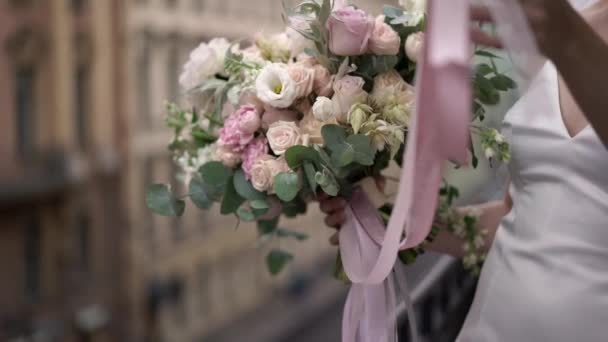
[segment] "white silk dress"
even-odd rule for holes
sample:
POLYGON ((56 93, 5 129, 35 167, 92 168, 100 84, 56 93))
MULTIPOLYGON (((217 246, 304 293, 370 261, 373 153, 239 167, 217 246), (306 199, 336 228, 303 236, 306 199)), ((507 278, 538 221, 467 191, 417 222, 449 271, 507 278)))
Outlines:
POLYGON ((512 160, 509 166, 511 178, 510 192, 513 199, 513 207, 510 213, 503 219, 483 269, 474 302, 457 342, 608 342, 608 150, 599 139, 592 127, 588 126, 574 137, 570 136, 563 122, 559 101, 558 74, 556 68, 548 62, 531 84, 527 92, 506 116, 503 130, 512 143, 512 160))

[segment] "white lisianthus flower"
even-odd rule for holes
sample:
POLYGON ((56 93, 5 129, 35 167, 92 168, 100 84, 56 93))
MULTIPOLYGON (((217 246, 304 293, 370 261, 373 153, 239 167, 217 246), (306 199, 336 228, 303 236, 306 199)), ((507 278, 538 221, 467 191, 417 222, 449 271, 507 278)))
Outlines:
MULTIPOLYGON (((202 43, 190 53, 189 59, 183 67, 183 71, 179 78, 180 86, 185 90, 190 90, 201 85, 204 81, 218 73, 222 73, 224 69, 223 56, 218 56, 218 53, 221 49, 222 43, 221 39, 215 39, 212 47, 206 43, 202 43)), ((224 56, 226 51, 224 50, 224 56)))
POLYGON ((333 107, 333 103, 331 99, 323 96, 317 98, 314 104, 313 103, 312 111, 315 118, 320 121, 328 121, 334 117, 333 107))
POLYGON ((257 97, 264 103, 277 108, 286 108, 292 105, 298 94, 296 83, 291 77, 285 64, 274 63, 266 66, 261 70, 256 80, 255 86, 257 97))

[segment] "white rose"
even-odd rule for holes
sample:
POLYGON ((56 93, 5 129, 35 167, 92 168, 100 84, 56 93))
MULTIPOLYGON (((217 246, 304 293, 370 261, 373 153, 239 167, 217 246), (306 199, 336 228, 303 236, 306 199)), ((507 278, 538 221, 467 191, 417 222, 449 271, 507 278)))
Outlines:
POLYGON ((367 101, 368 93, 362 89, 365 83, 362 77, 348 75, 340 79, 335 80, 333 85, 334 93, 332 99, 334 110, 334 114, 339 122, 345 122, 347 114, 353 104, 360 103, 366 103, 367 101))
POLYGON ((271 148, 276 155, 283 155, 287 149, 293 146, 301 143, 301 134, 297 125, 293 122, 282 121, 278 121, 270 125, 267 134, 267 138, 271 148))
POLYGON ((315 118, 320 121, 325 121, 329 120, 334 117, 333 106, 333 101, 326 97, 318 97, 315 102, 312 108, 312 111, 315 118))
POLYGON ((256 80, 256 93, 258 98, 263 102, 277 108, 286 108, 292 105, 298 95, 296 83, 291 77, 285 64, 272 63, 266 66, 261 70, 256 80))
POLYGON ((408 36, 404 45, 405 52, 407 56, 410 60, 417 63, 422 53, 423 46, 424 40, 424 33, 422 32, 412 33, 408 36))
POLYGON ((264 192, 272 188, 273 182, 273 176, 270 167, 269 161, 275 160, 270 156, 262 156, 255 161, 252 167, 251 172, 251 181, 252 185, 256 190, 264 192))
POLYGON ((313 90, 314 80, 314 69, 308 68, 302 64, 292 64, 287 67, 290 76, 295 83, 297 91, 298 97, 305 97, 309 95, 313 90))
POLYGON ((179 82, 182 88, 187 91, 201 85, 204 81, 218 73, 223 72, 223 62, 219 59, 215 50, 210 47, 207 43, 202 43, 190 53, 189 59, 183 67, 183 71, 179 78, 179 82))

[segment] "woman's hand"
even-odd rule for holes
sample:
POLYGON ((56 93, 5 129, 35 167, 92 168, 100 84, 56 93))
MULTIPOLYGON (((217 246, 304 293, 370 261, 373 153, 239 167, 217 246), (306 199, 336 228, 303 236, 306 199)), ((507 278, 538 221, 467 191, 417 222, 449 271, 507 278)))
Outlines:
MULTIPOLYGON (((562 51, 567 48, 571 41, 577 39, 573 34, 573 29, 581 20, 580 16, 567 0, 519 0, 533 34, 542 53, 548 57, 553 58, 562 51)), ((499 48, 503 46, 498 38, 482 31, 477 26, 472 29, 472 36, 473 40, 476 44, 499 48)), ((473 21, 478 22, 492 22, 493 20, 487 7, 483 6, 472 6, 471 16, 473 21)))
MULTIPOLYGON (((320 210, 326 215, 324 222, 327 226, 334 229, 339 230, 346 220, 346 214, 345 210, 347 205, 348 205, 346 199, 339 197, 332 197, 322 192, 318 197, 320 210)), ((375 178, 377 187, 381 191, 383 191, 385 186, 386 180, 382 175, 375 178)), ((332 245, 338 245, 339 241, 338 236, 338 231, 331 236, 329 240, 332 245)))

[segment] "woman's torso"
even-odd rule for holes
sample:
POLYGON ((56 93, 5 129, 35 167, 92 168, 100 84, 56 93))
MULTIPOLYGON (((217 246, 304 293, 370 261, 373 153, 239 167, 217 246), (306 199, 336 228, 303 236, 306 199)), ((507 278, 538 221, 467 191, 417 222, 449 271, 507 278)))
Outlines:
POLYGON ((608 341, 608 152, 599 140, 592 127, 588 125, 572 138, 565 125, 560 110, 557 70, 548 62, 533 82, 525 95, 506 116, 504 131, 512 142, 511 183, 510 192, 515 206, 501 224, 483 270, 474 303, 458 341, 462 342, 523 341, 608 341))

